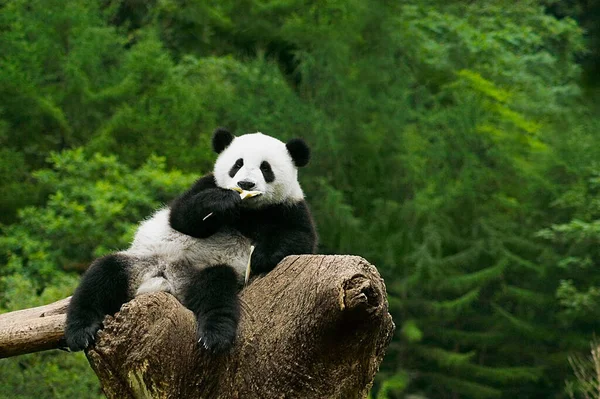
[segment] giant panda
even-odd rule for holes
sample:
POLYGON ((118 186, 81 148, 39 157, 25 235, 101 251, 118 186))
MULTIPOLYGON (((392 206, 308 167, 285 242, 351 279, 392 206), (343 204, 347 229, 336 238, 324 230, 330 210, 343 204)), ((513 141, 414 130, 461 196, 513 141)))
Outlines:
POLYGON ((269 272, 285 257, 292 254, 311 254, 316 250, 317 236, 313 220, 297 177, 298 169, 308 163, 311 152, 303 139, 292 139, 286 143, 262 133, 245 134, 237 137, 221 127, 213 133, 212 146, 218 155, 213 172, 197 180, 191 188, 140 225, 129 248, 95 260, 83 276, 68 306, 65 336, 68 348, 73 351, 84 349, 93 342, 105 316, 117 312, 122 304, 143 293, 165 291, 170 293, 195 314, 197 321, 198 342, 211 352, 223 352, 231 347, 235 339, 240 311, 238 293, 250 258, 253 275, 269 272), (262 194, 243 200, 240 191, 262 194))

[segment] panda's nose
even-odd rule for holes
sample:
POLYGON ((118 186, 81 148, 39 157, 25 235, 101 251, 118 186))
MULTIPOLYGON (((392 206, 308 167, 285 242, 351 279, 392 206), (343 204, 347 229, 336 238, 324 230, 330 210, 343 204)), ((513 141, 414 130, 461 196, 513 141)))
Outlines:
POLYGON ((254 182, 248 181, 239 181, 237 184, 238 186, 244 190, 250 190, 254 188, 256 184, 254 182))

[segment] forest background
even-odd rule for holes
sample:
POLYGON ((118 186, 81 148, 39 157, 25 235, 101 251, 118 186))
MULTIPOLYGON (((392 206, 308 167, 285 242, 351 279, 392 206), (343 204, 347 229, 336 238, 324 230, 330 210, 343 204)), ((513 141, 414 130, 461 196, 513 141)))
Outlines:
MULTIPOLYGON (((238 134, 259 131, 281 138, 304 137, 313 147, 313 159, 300 178, 320 231, 320 253, 358 254, 375 264, 384 277, 397 330, 370 395, 374 398, 565 398, 579 393, 568 358, 589 353, 600 313, 600 4, 583 0, 562 1, 346 0, 311 1, 295 0, 0 0, 0 313, 43 304, 71 295, 80 275, 94 258, 128 245, 137 223, 182 191, 197 177, 210 171, 215 156, 210 149, 210 135, 216 126, 227 126, 238 134)), ((0 398, 99 398, 99 385, 83 355, 55 351, 0 360, 0 398)))

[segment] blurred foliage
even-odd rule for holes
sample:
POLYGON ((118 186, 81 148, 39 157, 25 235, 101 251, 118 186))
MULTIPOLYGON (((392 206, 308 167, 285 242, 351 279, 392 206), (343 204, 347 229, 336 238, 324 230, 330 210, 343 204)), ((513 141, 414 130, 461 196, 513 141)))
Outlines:
MULTIPOLYGON (((582 83, 582 65, 589 65, 594 41, 580 26, 589 27, 584 1, 465 2, 432 0, 396 2, 268 0, 264 1, 84 0, 0 0, 0 312, 30 307, 68 296, 77 284, 77 275, 96 257, 126 246, 138 222, 185 189, 194 178, 211 170, 215 157, 210 148, 210 132, 220 124, 240 133, 262 131, 284 140, 301 135, 313 146, 313 161, 299 176, 319 227, 321 253, 358 253, 377 265, 385 279, 397 331, 370 396, 374 398, 566 398, 565 379, 575 383, 568 356, 588 351, 600 307, 599 245, 600 239, 600 102, 582 83)), ((95 378, 81 355, 45 353, 0 361, 0 397, 99 397, 95 378)))
MULTIPOLYGON (((58 353, 55 351, 21 356, 13 358, 0 360, 0 376, 2 380, 0 387, 0 398, 22 399, 37 398, 81 398, 98 399, 104 397, 101 392, 97 378, 87 363, 85 356, 82 352, 74 354, 63 352, 58 353)), ((64 298, 66 293, 72 292, 77 285, 78 277, 59 271, 55 271, 52 282, 48 287, 39 292, 34 282, 27 277, 15 274, 0 279, 2 287, 2 305, 0 305, 0 312, 44 305, 64 298)))
MULTIPOLYGON (((51 154, 47 159, 48 168, 36 171, 33 175, 41 190, 49 193, 44 206, 29 206, 19 210, 17 223, 0 227, 0 313, 8 311, 38 306, 61 299, 73 292, 79 280, 73 270, 83 271, 93 258, 124 247, 131 241, 137 222, 190 185, 195 177, 176 170, 167 171, 164 157, 150 156, 140 168, 132 169, 121 163, 113 155, 107 156, 96 154, 87 156, 81 148, 51 154)), ((101 395, 96 377, 82 354, 57 353, 50 352, 0 360, 0 398, 97 398, 101 395)))

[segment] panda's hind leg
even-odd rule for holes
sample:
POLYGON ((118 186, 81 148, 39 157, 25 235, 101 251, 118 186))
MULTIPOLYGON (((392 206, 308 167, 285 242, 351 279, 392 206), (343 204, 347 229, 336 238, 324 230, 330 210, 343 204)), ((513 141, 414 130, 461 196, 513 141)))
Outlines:
POLYGON ((129 300, 128 290, 129 268, 131 261, 129 257, 123 254, 111 254, 98 259, 93 262, 83 276, 79 285, 75 291, 68 307, 65 334, 67 345, 71 350, 76 351, 84 349, 94 341, 96 332, 100 329, 105 315, 115 313, 120 309, 121 305, 129 300))
POLYGON ((239 299, 237 295, 238 289, 238 276, 234 269, 227 265, 216 265, 199 270, 194 268, 183 293, 182 303, 196 315, 199 341, 206 349, 216 353, 225 351, 231 348, 236 336, 240 312, 239 299))

